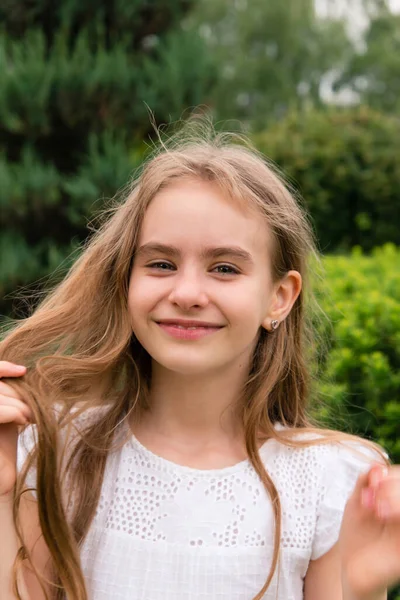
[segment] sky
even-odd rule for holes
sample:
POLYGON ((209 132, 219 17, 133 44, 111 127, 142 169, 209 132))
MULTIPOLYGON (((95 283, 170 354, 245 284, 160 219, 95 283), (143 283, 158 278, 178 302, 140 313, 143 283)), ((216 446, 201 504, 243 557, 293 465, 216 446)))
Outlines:
MULTIPOLYGON (((346 7, 352 14, 356 16, 358 11, 359 15, 361 13, 354 8, 349 9, 349 4, 348 0, 315 0, 315 4, 319 12, 324 13, 328 4, 331 6, 335 5, 341 13, 346 7)), ((393 12, 400 12, 400 0, 387 0, 390 7, 393 12)), ((358 2, 350 2, 353 8, 357 3, 358 2)), ((358 0, 360 4, 363 0, 358 0)), ((361 14, 360 16, 362 21, 361 14)))
MULTIPOLYGON (((365 0, 315 0, 315 5, 317 13, 323 17, 328 16, 335 16, 339 17, 346 16, 347 18, 348 31, 354 40, 358 40, 369 23, 365 13, 361 7, 365 4, 365 0)), ((400 0, 386 0, 393 13, 400 13, 400 0)))
MULTIPOLYGON (((327 16, 327 14, 340 16, 347 15, 348 31, 355 41, 360 40, 368 22, 360 7, 366 1, 364 0, 329 0, 315 0, 316 11, 322 16, 327 16)), ((357 98, 351 90, 344 89, 337 93, 332 92, 332 83, 329 73, 322 82, 321 87, 321 95, 327 102, 331 102, 347 104, 357 100, 357 98)), ((387 0, 388 3, 393 13, 400 13, 400 0, 387 0)), ((336 73, 332 73, 333 78, 336 73)))

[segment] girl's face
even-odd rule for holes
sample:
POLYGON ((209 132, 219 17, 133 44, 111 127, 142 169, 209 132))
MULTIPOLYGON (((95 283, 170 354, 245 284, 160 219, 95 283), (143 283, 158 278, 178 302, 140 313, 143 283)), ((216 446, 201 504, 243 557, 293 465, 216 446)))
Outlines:
POLYGON ((233 369, 249 363, 261 327, 270 325, 271 311, 281 302, 271 278, 271 237, 262 217, 250 213, 228 198, 212 183, 195 180, 183 180, 166 187, 155 196, 147 209, 141 230, 130 281, 128 302, 134 334, 156 363, 169 370, 179 373, 196 375, 210 373, 214 370, 233 369))

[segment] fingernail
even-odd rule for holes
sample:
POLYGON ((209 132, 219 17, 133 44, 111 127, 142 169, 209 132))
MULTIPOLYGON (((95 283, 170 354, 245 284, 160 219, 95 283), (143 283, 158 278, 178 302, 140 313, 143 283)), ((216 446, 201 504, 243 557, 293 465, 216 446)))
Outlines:
POLYGON ((25 371, 26 369, 26 367, 22 365, 14 365, 14 368, 19 371, 25 371))
POLYGON ((372 471, 370 478, 370 485, 373 487, 377 486, 384 477, 386 477, 387 473, 387 469, 385 468, 376 468, 376 469, 372 471))

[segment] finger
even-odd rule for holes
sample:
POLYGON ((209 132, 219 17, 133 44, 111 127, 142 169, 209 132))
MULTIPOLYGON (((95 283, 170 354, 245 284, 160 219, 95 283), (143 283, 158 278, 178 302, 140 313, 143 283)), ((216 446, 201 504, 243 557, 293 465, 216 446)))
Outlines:
POLYGON ((369 479, 371 470, 366 473, 360 475, 358 478, 353 492, 352 497, 360 501, 364 490, 369 487, 369 479))
POLYGON ((379 463, 376 463, 365 473, 361 475, 358 479, 352 496, 355 501, 360 503, 367 511, 375 509, 375 504, 376 488, 380 481, 384 478, 387 473, 387 468, 383 465, 379 463))
POLYGON ((382 481, 376 491, 375 504, 375 511, 378 517, 384 520, 389 519, 400 519, 400 477, 398 472, 382 481))
POLYGON ((23 413, 17 408, 9 406, 0 405, 0 424, 4 424, 13 423, 20 425, 24 425, 28 424, 28 421, 23 413))
POLYGON ((19 394, 13 387, 8 384, 7 384, 0 380, 0 395, 2 395, 14 398, 20 399, 20 395, 19 394))
POLYGON ((382 490, 390 489, 392 485, 396 485, 397 482, 400 482, 400 465, 392 465, 386 469, 386 471, 380 479, 376 486, 375 486, 377 491, 382 490))
POLYGON ((22 365, 18 365, 7 361, 0 361, 0 378, 7 377, 19 377, 25 374, 26 370, 26 367, 22 365))
POLYGON ((377 463, 372 466, 368 473, 368 485, 372 488, 376 489, 380 484, 387 476, 389 471, 389 467, 385 465, 377 463))
POLYGON ((27 419, 32 420, 33 416, 31 409, 24 402, 17 398, 13 398, 0 394, 0 406, 9 406, 13 407, 17 409, 23 413, 27 419))

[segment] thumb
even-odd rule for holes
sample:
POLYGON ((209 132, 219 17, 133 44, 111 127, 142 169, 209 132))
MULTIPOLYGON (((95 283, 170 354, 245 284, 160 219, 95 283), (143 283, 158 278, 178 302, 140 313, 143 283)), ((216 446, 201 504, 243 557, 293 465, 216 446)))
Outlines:
POLYGON ((359 476, 356 483, 354 490, 351 497, 351 500, 363 504, 365 490, 370 489, 372 493, 386 474, 387 470, 386 466, 380 463, 374 463, 371 467, 367 472, 359 476))

